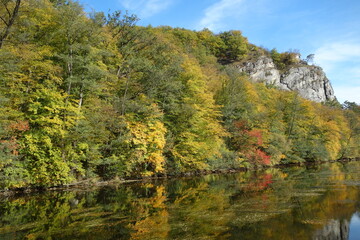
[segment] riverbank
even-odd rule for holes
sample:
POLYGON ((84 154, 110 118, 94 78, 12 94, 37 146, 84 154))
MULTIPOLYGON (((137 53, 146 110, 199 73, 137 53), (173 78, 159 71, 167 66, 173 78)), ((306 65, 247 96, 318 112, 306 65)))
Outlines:
POLYGON ((360 161, 360 158, 356 158, 352 159, 346 158, 348 159, 342 159, 331 161, 320 161, 314 162, 296 163, 280 164, 272 166, 264 166, 252 168, 233 168, 229 169, 207 170, 198 170, 191 172, 185 172, 177 174, 172 174, 157 176, 137 178, 122 179, 118 178, 113 179, 105 181, 97 178, 93 178, 75 182, 70 184, 54 186, 44 187, 32 187, 12 189, 0 190, 0 197, 7 197, 19 194, 23 194, 40 192, 53 191, 86 190, 106 186, 139 182, 150 182, 158 180, 162 180, 178 178, 185 178, 197 176, 203 176, 213 174, 231 174, 241 172, 252 171, 256 171, 274 168, 284 169, 285 168, 307 166, 315 166, 324 164, 329 163, 333 163, 342 162, 344 163, 356 161, 360 161))

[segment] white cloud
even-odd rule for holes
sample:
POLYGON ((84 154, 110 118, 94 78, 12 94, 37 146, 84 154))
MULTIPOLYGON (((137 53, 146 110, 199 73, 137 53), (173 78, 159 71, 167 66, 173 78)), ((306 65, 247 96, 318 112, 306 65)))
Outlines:
POLYGON ((335 94, 340 102, 344 102, 346 100, 352 101, 360 103, 360 42, 352 41, 339 41, 335 42, 326 44, 315 51, 315 62, 322 67, 331 81, 335 92, 335 94))
POLYGON ((166 10, 173 2, 173 0, 119 0, 120 4, 127 10, 129 10, 133 12, 141 18, 147 18, 157 14, 164 10, 166 10))
POLYGON ((335 92, 335 94, 340 103, 342 103, 347 100, 348 101, 353 102, 357 102, 355 103, 360 104, 360 86, 334 86, 335 92))
POLYGON ((212 5, 205 10, 205 15, 200 21, 197 28, 200 29, 204 28, 208 28, 213 31, 220 30, 223 26, 222 20, 223 22, 224 18, 226 18, 232 16, 240 14, 244 9, 244 4, 245 0, 220 0, 220 1, 212 5))
POLYGON ((340 63, 350 62, 354 63, 356 62, 360 64, 360 43, 346 42, 336 42, 334 43, 326 44, 315 51, 315 59, 316 63, 323 67, 327 70, 330 71, 340 63))

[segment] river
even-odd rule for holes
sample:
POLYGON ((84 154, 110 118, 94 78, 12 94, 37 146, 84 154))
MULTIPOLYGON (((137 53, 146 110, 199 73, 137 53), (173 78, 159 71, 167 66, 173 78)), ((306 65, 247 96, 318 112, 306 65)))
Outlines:
POLYGON ((0 198, 0 240, 29 239, 50 239, 54 240, 95 239, 105 240, 110 239, 190 239, 287 239, 360 239, 360 162, 350 162, 348 163, 331 163, 308 167, 294 167, 282 169, 268 169, 263 171, 226 174, 216 174, 198 177, 161 180, 150 182, 125 184, 89 189, 73 189, 69 191, 54 191, 0 198))

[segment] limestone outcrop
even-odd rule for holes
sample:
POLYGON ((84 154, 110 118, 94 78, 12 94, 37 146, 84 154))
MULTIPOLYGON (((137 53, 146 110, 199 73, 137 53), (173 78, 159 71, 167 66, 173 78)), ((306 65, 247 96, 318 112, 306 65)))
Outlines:
POLYGON ((335 99, 334 92, 330 82, 321 67, 311 65, 301 64, 297 66, 289 68, 288 70, 282 73, 279 71, 271 58, 266 56, 261 56, 256 61, 250 62, 246 62, 241 65, 237 65, 238 71, 247 73, 253 81, 259 82, 263 82, 268 85, 274 85, 280 89, 293 91, 297 91, 299 95, 307 99, 318 102, 323 102, 335 99))

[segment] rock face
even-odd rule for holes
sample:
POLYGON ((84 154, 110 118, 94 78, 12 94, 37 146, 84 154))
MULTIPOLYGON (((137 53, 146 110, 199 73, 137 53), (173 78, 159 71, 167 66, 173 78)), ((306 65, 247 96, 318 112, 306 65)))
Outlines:
POLYGON ((348 220, 332 220, 327 223, 328 224, 322 228, 324 229, 317 230, 315 234, 312 239, 315 240, 343 240, 348 239, 349 236, 350 224, 348 220))
POLYGON ((256 62, 248 62, 238 67, 240 71, 249 74, 251 79, 257 82, 264 82, 269 85, 277 86, 279 89, 297 91, 299 95, 307 99, 318 102, 322 102, 335 99, 334 92, 330 82, 321 68, 317 66, 304 65, 299 67, 293 67, 281 75, 280 72, 276 67, 272 59, 265 56, 260 56, 256 62))

